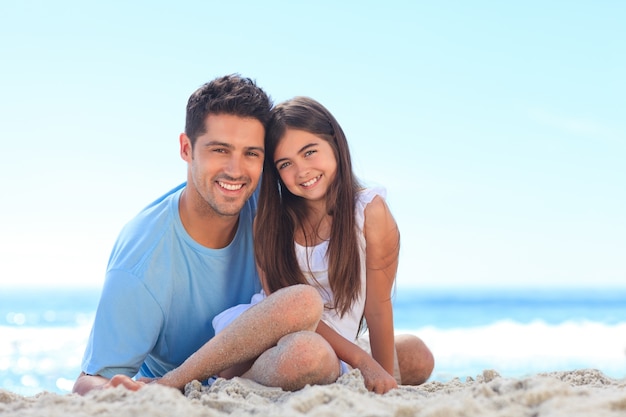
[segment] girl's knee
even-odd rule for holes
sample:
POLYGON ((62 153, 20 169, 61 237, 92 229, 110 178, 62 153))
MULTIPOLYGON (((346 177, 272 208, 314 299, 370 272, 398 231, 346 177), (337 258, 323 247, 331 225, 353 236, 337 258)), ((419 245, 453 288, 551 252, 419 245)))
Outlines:
POLYGON ((418 385, 427 381, 431 374, 434 368, 434 358, 432 353, 423 341, 415 335, 396 335, 396 348, 401 377, 403 385, 418 385))
POLYGON ((339 361, 333 349, 323 337, 314 332, 297 332, 284 337, 280 342, 284 344, 281 348, 290 353, 283 364, 286 367, 285 372, 293 374, 298 379, 304 382, 303 386, 307 384, 328 384, 336 381, 339 376, 339 361))

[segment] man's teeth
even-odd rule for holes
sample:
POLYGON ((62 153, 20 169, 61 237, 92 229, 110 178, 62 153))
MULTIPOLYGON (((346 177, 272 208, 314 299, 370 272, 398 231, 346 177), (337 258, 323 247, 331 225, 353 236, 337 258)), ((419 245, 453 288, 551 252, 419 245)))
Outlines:
POLYGON ((228 190, 235 191, 241 189, 243 186, 243 184, 229 184, 221 182, 218 182, 220 186, 228 190))
POLYGON ((303 186, 308 187, 314 184, 318 181, 319 177, 316 177, 302 184, 303 186))

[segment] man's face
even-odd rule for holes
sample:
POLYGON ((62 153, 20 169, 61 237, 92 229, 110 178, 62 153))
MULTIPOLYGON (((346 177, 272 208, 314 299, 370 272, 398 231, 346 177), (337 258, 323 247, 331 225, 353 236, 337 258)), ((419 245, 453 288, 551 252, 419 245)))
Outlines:
POLYGON ((195 188, 196 209, 205 210, 207 215, 230 216, 237 216, 245 203, 257 186, 262 172, 264 156, 264 128, 261 122, 255 119, 225 114, 211 114, 205 119, 206 133, 198 137, 193 149, 186 135, 181 136, 181 155, 189 163, 188 185, 195 188))

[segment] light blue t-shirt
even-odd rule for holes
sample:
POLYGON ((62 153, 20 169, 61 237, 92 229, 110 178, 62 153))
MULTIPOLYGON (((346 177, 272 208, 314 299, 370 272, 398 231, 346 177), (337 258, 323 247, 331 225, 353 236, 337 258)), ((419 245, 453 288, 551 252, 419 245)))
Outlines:
POLYGON ((82 364, 83 372, 110 378, 117 373, 133 376, 159 377, 176 367, 214 336, 212 321, 215 315, 232 306, 247 302, 261 288, 255 266, 253 248, 252 225, 257 203, 257 192, 250 198, 240 213, 238 229, 232 242, 224 249, 209 249, 195 242, 185 230, 181 222, 178 207, 179 197, 186 184, 182 184, 166 194, 140 212, 121 232, 110 256, 104 287, 82 364))

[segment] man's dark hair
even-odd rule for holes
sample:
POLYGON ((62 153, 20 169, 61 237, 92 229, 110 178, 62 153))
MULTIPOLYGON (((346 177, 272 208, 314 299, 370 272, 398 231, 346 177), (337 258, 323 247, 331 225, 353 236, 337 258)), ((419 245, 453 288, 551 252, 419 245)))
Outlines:
POLYGON ((238 116, 244 118, 251 118, 259 120, 265 127, 269 119, 272 103, 271 99, 252 79, 243 77, 238 74, 231 74, 216 79, 201 86, 190 96, 187 106, 185 132, 194 147, 197 138, 206 132, 205 120, 209 114, 225 114, 238 116))

